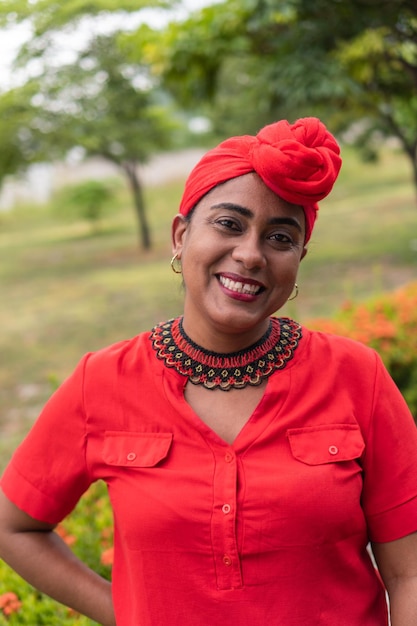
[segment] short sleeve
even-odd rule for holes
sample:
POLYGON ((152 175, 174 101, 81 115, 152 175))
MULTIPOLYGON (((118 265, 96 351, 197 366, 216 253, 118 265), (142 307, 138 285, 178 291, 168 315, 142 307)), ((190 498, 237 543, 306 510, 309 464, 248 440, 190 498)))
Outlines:
POLYGON ((80 362, 74 372, 60 387, 49 400, 29 433, 15 452, 1 479, 0 485, 8 498, 29 515, 38 520, 50 523, 57 523, 71 511, 91 483, 86 461, 86 430, 83 403, 83 386, 85 365, 88 359, 87 354, 80 362))
POLYGON ((395 540, 417 531, 417 428, 408 407, 394 382, 380 360, 376 354, 376 372, 374 394, 373 412, 367 435, 366 451, 363 459, 364 481, 362 504, 367 520, 370 539, 375 542, 383 542, 395 540))

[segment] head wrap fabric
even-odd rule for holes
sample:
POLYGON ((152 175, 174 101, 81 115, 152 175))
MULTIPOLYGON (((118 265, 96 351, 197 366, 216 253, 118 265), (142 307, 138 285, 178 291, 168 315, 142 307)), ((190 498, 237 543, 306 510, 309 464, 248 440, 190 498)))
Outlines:
POLYGON ((187 215, 203 196, 218 184, 251 172, 256 172, 271 190, 286 201, 303 207, 306 219, 306 243, 309 239, 317 216, 318 207, 317 203, 330 193, 341 167, 340 149, 334 137, 319 119, 312 117, 298 119, 293 125, 284 120, 265 126, 256 136, 246 135, 229 138, 205 154, 191 172, 186 182, 184 192, 180 206, 180 213, 187 215))

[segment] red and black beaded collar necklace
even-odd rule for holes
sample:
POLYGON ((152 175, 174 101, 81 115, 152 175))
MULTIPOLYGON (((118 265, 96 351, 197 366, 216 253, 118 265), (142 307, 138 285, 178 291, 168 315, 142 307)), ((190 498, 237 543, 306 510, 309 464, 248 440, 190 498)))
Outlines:
POLYGON ((153 347, 159 359, 163 360, 166 366, 175 369, 182 375, 188 378, 191 383, 202 385, 209 389, 221 389, 226 391, 232 388, 240 389, 250 385, 258 385, 276 370, 283 369, 289 360, 293 358, 294 353, 302 336, 301 328, 299 324, 287 318, 270 318, 269 328, 259 341, 246 349, 231 353, 223 354, 210 352, 194 343, 184 331, 182 323, 182 316, 158 325, 152 329, 150 337, 153 347))

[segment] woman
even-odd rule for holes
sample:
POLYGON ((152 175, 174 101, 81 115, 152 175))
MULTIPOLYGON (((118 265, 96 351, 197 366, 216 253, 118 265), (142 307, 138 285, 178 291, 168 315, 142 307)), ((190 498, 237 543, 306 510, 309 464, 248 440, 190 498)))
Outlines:
POLYGON ((26 440, 16 452, 3 477, 0 513, 0 547, 3 558, 34 585, 106 626, 180 626, 261 625, 382 626, 388 624, 385 587, 390 597, 392 626, 417 625, 417 431, 403 400, 374 351, 346 339, 312 332, 293 321, 270 316, 297 292, 296 279, 317 215, 317 202, 330 192, 341 165, 338 144, 318 119, 304 118, 291 125, 284 120, 266 127, 255 136, 233 137, 207 153, 191 173, 172 230, 174 271, 182 273, 185 289, 184 314, 134 338, 84 357, 75 371, 51 399, 26 440), (78 561, 52 530, 68 514, 91 483, 100 478, 107 482, 115 519, 115 551, 112 587, 78 561), (384 585, 366 549, 370 541, 384 585))

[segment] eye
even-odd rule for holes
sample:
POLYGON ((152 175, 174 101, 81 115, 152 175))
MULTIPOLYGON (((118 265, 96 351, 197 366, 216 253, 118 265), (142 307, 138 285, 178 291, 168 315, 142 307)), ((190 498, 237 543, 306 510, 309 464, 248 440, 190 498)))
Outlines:
POLYGON ((229 217, 223 217, 216 219, 215 223, 226 230, 239 231, 241 231, 241 227, 239 223, 234 219, 229 217))
POLYGON ((293 238, 287 234, 283 233, 274 233, 270 235, 269 235, 268 239, 272 240, 273 243, 280 244, 284 244, 291 245, 295 242, 293 242, 293 238))

